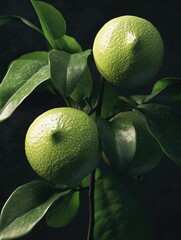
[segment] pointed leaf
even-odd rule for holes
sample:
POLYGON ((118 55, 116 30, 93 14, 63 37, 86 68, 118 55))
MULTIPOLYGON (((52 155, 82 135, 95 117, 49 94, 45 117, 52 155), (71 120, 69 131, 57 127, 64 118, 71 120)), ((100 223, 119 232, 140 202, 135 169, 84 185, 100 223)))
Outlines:
POLYGON ((170 108, 164 105, 158 104, 143 104, 145 105, 140 105, 138 109, 144 114, 148 127, 149 130, 152 135, 159 143, 166 155, 171 159, 177 164, 181 167, 181 117, 180 117, 173 112, 170 108))
POLYGON ((134 157, 136 149, 136 134, 135 129, 133 125, 130 121, 125 119, 120 123, 119 124, 115 121, 110 122, 106 120, 100 118, 98 121, 98 130, 102 145, 103 150, 108 158, 112 167, 115 171, 116 172, 121 173, 119 172, 124 172, 129 169, 131 163, 134 157))
POLYGON ((90 95, 90 104, 93 110, 94 109, 96 108, 98 104, 99 98, 101 92, 102 84, 100 80, 98 82, 97 78, 95 81, 93 78, 93 82, 92 91, 90 95))
POLYGON ((3 208, 1 213, 0 224, 0 240, 7 239, 12 239, 17 238, 26 234, 38 223, 45 214, 54 201, 68 193, 69 193, 69 190, 62 192, 58 193, 54 193, 54 190, 51 185, 46 182, 40 180, 38 181, 34 181, 23 185, 19 187, 14 191, 5 204, 3 208))
POLYGON ((47 65, 48 65, 48 52, 44 51, 34 51, 36 52, 31 52, 23 55, 18 58, 18 60, 23 60, 21 59, 26 60, 33 60, 44 63, 47 65))
POLYGON ((88 66, 86 66, 85 70, 79 80, 78 83, 71 94, 71 98, 82 108, 84 108, 86 104, 85 99, 90 97, 90 96, 92 89, 92 79, 90 71, 88 66))
POLYGON ((122 185, 117 180, 110 176, 103 176, 95 182, 95 216, 94 239, 97 240, 131 240, 135 239, 144 240, 152 240, 152 231, 150 223, 147 215, 139 200, 122 185))
POLYGON ((143 104, 145 100, 148 96, 149 95, 133 95, 130 97, 131 101, 134 101, 132 102, 136 103, 136 105, 138 105, 143 104))
POLYGON ((119 130, 119 124, 126 119, 130 121, 133 125, 135 129, 136 133, 136 151, 132 162, 130 167, 128 171, 128 175, 135 176, 139 176, 144 174, 150 171, 156 167, 160 162, 164 154, 158 143, 155 139, 150 133, 148 129, 146 121, 142 113, 141 113, 135 109, 132 111, 122 112, 116 115, 113 119, 113 121, 116 121, 118 126, 118 132, 119 130))
POLYGON ((69 53, 75 53, 82 52, 82 49, 78 42, 72 37, 68 36, 69 35, 64 35, 63 37, 56 41, 57 44, 59 48, 60 49, 69 53))
MULTIPOLYGON (((44 61, 48 64, 47 59, 48 61, 48 53, 46 52, 42 52, 36 51, 38 52, 34 52, 26 54, 25 54, 18 58, 19 59, 28 59, 40 61, 44 61)), ((41 91, 47 91, 47 90, 51 92, 51 93, 55 95, 56 93, 56 91, 54 85, 51 80, 52 79, 48 79, 48 80, 39 85, 36 89, 36 92, 41 91)))
POLYGON ((114 105, 109 117, 113 116, 118 113, 121 112, 129 111, 135 108, 136 104, 131 99, 121 95, 120 94, 117 98, 117 100, 114 105))
POLYGON ((162 91, 163 90, 169 86, 174 84, 176 83, 180 83, 181 85, 181 79, 179 78, 165 78, 161 79, 155 83, 153 87, 152 92, 151 94, 155 94, 162 91))
POLYGON ((22 17, 14 15, 2 15, 4 16, 0 16, 0 26, 1 26, 10 22, 11 21, 20 21, 25 24, 29 27, 37 31, 42 34, 43 34, 41 30, 36 26, 28 20, 22 17))
POLYGON ((50 208, 47 213, 46 218, 47 225, 54 228, 58 228, 63 227, 68 225, 72 222, 76 215, 78 211, 79 207, 79 192, 74 192, 73 194, 69 194, 62 198, 61 198, 54 202, 54 203, 50 208))
POLYGON ((47 3, 41 1, 37 1, 31 0, 31 2, 36 12, 38 17, 44 34, 50 45, 54 48, 58 47, 57 46, 56 41, 64 36, 66 31, 66 23, 61 13, 55 8, 51 5, 47 3))
POLYGON ((154 86, 150 95, 149 95, 144 99, 144 103, 160 103, 167 104, 179 102, 181 101, 181 93, 180 95, 181 89, 181 79, 177 78, 166 78, 159 80, 154 86))
POLYGON ((72 92, 78 83, 80 79, 84 72, 87 65, 87 59, 91 52, 90 50, 85 51, 80 53, 72 54, 67 53, 67 52, 56 50, 51 50, 49 54, 50 67, 51 77, 54 84, 57 89, 61 94, 65 96, 69 96, 72 92))
POLYGON ((14 111, 29 94, 39 85, 50 78, 50 73, 48 64, 47 60, 42 60, 46 57, 44 52, 37 54, 32 54, 32 59, 27 54, 24 58, 16 60, 11 64, 0 86, 0 121, 2 121, 9 117, 14 111), (37 55, 36 58, 35 60, 35 55, 37 55))

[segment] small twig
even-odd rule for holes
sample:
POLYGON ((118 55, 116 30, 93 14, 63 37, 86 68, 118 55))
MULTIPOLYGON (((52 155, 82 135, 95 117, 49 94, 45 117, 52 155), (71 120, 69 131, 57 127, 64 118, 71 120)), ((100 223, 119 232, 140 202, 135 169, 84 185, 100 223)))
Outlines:
POLYGON ((94 223, 94 192, 95 176, 95 171, 97 170, 94 170, 90 176, 89 181, 89 222, 88 231, 87 240, 93 240, 94 223))

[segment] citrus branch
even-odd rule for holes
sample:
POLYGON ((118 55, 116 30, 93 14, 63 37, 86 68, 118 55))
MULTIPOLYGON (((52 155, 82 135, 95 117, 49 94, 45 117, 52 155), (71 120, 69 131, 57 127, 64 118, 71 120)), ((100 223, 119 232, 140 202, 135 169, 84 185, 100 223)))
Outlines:
POLYGON ((87 240, 93 240, 94 223, 94 193, 95 177, 95 171, 97 170, 94 170, 90 176, 89 179, 89 222, 88 231, 87 240))

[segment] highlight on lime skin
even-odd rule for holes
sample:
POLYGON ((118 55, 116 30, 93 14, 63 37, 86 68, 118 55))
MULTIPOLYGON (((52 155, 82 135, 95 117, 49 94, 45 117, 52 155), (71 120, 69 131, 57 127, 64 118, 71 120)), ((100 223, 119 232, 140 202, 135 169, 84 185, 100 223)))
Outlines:
POLYGON ((147 83, 154 78, 159 71, 161 67, 163 61, 164 53, 164 44, 161 36, 157 29, 148 21, 144 19, 139 17, 126 15, 127 16, 123 16, 115 18, 106 23, 99 31, 96 36, 93 45, 93 54, 96 65, 100 73, 107 81, 116 86, 126 88, 134 88, 139 87, 147 83))
POLYGON ((69 185, 74 184, 91 173, 97 165, 99 161, 99 141, 96 124, 94 122, 87 114, 80 110, 68 107, 58 108, 52 109, 42 114, 34 120, 34 121, 30 126, 27 132, 25 142, 25 150, 28 161, 36 173, 46 180, 58 185, 69 185))

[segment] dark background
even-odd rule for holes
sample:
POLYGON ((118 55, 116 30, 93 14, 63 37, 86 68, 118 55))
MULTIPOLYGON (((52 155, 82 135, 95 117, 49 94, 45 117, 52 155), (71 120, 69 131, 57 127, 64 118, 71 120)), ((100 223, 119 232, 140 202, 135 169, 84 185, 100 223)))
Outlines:
MULTIPOLYGON (((155 25, 161 34, 165 44, 165 59, 161 70, 154 80, 167 76, 181 77, 181 72, 180 68, 181 62, 181 29, 180 25, 181 19, 181 0, 161 0, 157 1, 145 0, 140 1, 122 0, 91 0, 87 1, 79 0, 75 1, 71 0, 57 0, 55 1, 46 1, 59 9, 64 16, 67 22, 67 33, 76 38, 84 49, 92 48, 93 41, 96 34, 103 24, 112 18, 126 14, 139 16, 147 19, 155 25)), ((39 178, 29 166, 26 160, 24 152, 24 142, 25 134, 30 123, 41 113, 53 107, 60 106, 61 102, 50 94, 39 93, 31 95, 8 120, 0 124, 0 207, 2 207, 5 201, 12 191, 21 184, 39 178)), ((128 185, 143 202, 149 214, 155 230, 155 240, 181 240, 181 230, 180 226, 181 218, 181 170, 165 157, 157 168, 146 175, 143 181, 139 183, 130 180, 128 185)), ((14 59, 25 53, 38 50, 46 50, 46 45, 42 37, 36 32, 19 22, 6 24, 0 28, 0 76, 2 80, 9 63, 14 59)), ((78 239, 82 240, 86 239, 87 224, 88 220, 87 213, 86 194, 82 194, 82 206, 77 217, 70 227, 61 230, 48 228, 43 221, 28 235, 21 239, 52 239, 56 240, 60 239, 65 240, 78 239)), ((35 24, 39 24, 30 2, 26 0, 7 0, 5 1, 0 1, 0 15, 20 15, 30 20, 35 24)), ((152 84, 151 83, 138 91, 143 93, 147 92, 152 84)))

